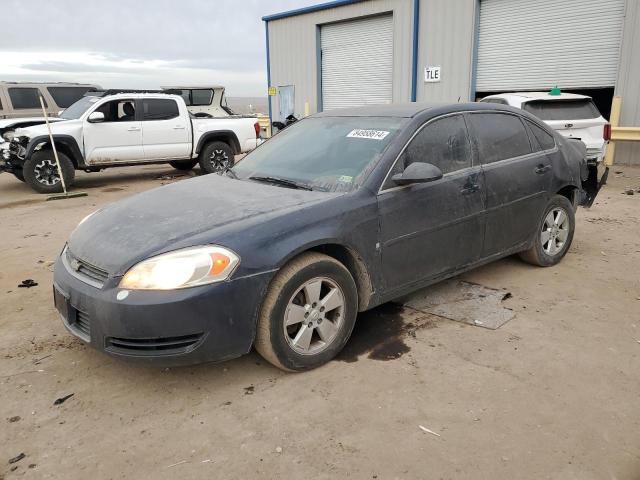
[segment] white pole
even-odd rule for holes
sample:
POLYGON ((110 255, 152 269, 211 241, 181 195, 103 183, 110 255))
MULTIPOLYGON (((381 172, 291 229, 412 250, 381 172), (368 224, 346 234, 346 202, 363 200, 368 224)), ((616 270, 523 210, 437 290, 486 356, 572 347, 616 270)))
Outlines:
POLYGON ((59 175, 65 195, 67 194, 67 191, 65 182, 61 168, 58 156, 49 122, 42 95, 39 95, 39 98, 43 114, 47 127, 52 148, 56 162, 59 175))

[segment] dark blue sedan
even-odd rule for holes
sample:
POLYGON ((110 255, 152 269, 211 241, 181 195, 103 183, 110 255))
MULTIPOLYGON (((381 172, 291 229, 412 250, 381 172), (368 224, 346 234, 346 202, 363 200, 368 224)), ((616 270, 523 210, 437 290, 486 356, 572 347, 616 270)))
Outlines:
POLYGON ((224 360, 246 354, 253 346, 270 362, 287 371, 312 369, 332 359, 348 341, 358 313, 425 286, 517 252, 525 261, 542 266, 556 265, 566 253, 574 235, 574 212, 579 204, 591 205, 599 187, 596 173, 586 165, 584 145, 561 137, 528 112, 500 105, 464 104, 432 106, 412 104, 324 112, 297 122, 262 145, 221 176, 204 176, 154 189, 109 205, 88 217, 75 229, 55 265, 54 300, 68 330, 95 348, 116 356, 165 366, 224 360))

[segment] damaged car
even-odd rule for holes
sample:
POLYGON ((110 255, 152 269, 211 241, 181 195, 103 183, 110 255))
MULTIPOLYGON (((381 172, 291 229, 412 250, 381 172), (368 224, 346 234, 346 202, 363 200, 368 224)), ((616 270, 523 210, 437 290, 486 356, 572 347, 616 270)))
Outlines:
POLYGON ((269 140, 222 174, 200 177, 157 188, 106 206, 88 217, 73 231, 54 267, 54 301, 66 328, 89 345, 115 357, 166 366, 226 360, 248 353, 253 347, 268 361, 286 371, 302 371, 317 367, 333 359, 348 341, 358 313, 484 264, 516 253, 533 265, 553 266, 565 256, 573 240, 577 206, 590 203, 597 192, 589 185, 584 146, 580 148, 525 111, 507 106, 474 103, 446 105, 385 105, 324 112, 300 120, 269 140))

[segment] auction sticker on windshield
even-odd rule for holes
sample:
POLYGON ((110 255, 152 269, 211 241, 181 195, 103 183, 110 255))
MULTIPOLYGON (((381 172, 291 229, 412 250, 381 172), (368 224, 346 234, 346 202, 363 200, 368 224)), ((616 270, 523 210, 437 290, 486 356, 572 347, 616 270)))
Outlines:
POLYGON ((382 140, 391 132, 378 130, 358 129, 354 129, 346 136, 349 138, 362 138, 376 140, 382 140))

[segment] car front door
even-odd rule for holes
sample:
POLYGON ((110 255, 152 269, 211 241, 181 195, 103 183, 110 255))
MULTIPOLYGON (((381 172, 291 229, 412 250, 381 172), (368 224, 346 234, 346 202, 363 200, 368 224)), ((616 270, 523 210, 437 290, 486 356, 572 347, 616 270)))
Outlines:
POLYGON ((387 177, 378 196, 380 219, 381 258, 385 289, 388 294, 408 288, 430 278, 435 278, 459 269, 479 259, 482 249, 484 226, 484 184, 481 167, 474 162, 470 140, 463 114, 455 114, 431 120, 420 128, 406 147, 387 177), (412 162, 430 163, 442 169, 443 178, 432 182, 399 187, 394 184, 390 177, 401 172, 412 162))
POLYGON ((85 162, 89 165, 93 165, 134 162, 143 160, 142 135, 141 123, 136 117, 135 101, 131 99, 119 99, 106 102, 97 107, 94 111, 104 113, 104 120, 97 122, 86 120, 83 126, 83 137, 85 157, 85 162))
POLYGON ((531 239, 537 227, 540 216, 548 201, 548 195, 552 174, 551 162, 545 153, 533 147, 523 121, 519 115, 506 112, 474 112, 467 115, 471 135, 474 140, 484 174, 486 185, 486 202, 487 210, 483 257, 498 256, 507 251, 512 251, 531 239))
POLYGON ((142 110, 143 147, 146 160, 180 159, 189 157, 192 145, 187 114, 180 116, 178 104, 174 99, 151 98, 141 100, 142 110))

